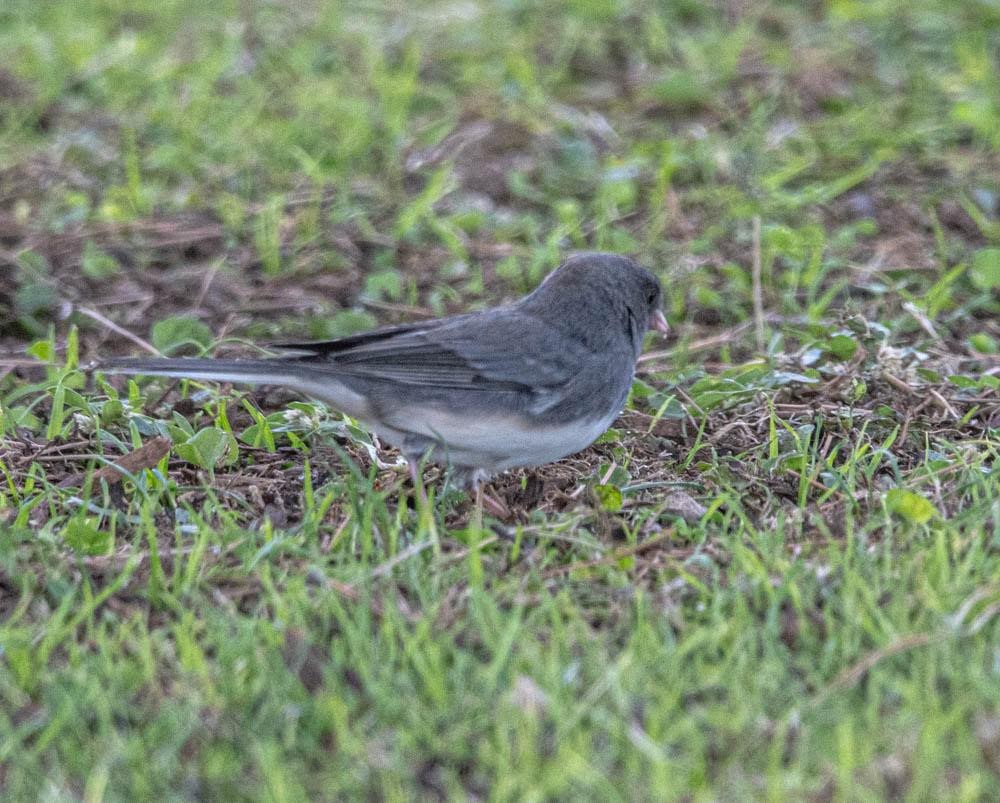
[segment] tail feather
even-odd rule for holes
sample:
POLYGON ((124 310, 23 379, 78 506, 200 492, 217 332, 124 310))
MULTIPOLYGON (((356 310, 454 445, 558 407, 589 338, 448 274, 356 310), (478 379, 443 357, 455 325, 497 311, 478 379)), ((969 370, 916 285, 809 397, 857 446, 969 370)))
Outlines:
POLYGON ((237 382, 251 384, 296 384, 296 380, 300 378, 299 373, 280 361, 256 360, 177 358, 154 359, 134 358, 116 358, 101 361, 95 366, 96 370, 108 373, 173 377, 224 382, 237 382))
POLYGON ((286 359, 245 359, 167 358, 117 358, 100 361, 94 368, 99 371, 115 374, 162 376, 221 382, 280 385, 323 401, 355 418, 366 420, 370 417, 370 408, 364 389, 346 385, 342 377, 329 370, 320 371, 314 366, 296 365, 286 359))

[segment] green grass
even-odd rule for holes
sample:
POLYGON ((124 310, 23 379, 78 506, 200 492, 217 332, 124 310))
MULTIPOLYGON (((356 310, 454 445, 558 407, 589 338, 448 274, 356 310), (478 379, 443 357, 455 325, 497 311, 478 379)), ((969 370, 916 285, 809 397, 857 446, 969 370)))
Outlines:
POLYGON ((992 2, 669 3, 429 4, 86 2, 40 4, 10 0, 0 13, 0 409, 0 794, 11 800, 249 799, 994 800, 1000 798, 1000 201, 999 11, 992 2), (478 526, 466 497, 426 471, 431 507, 419 506, 394 458, 337 412, 272 392, 89 377, 80 365, 150 343, 164 353, 234 352, 250 341, 340 335, 375 325, 481 307, 527 292, 573 247, 632 252, 664 278, 672 341, 651 341, 625 417, 584 455, 494 482, 514 516, 478 526), (125 481, 109 483, 101 468, 146 445, 125 481))

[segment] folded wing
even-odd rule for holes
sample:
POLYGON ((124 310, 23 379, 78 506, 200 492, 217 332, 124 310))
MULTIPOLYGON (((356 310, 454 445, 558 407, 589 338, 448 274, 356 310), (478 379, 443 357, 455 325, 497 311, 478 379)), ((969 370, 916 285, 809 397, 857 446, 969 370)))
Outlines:
POLYGON ((544 396, 555 393, 573 378, 587 353, 585 349, 538 319, 506 309, 499 315, 492 311, 473 315, 458 316, 434 322, 387 328, 352 337, 326 342, 279 344, 281 348, 303 353, 294 360, 298 365, 376 380, 385 380, 406 385, 479 391, 512 391, 544 396))

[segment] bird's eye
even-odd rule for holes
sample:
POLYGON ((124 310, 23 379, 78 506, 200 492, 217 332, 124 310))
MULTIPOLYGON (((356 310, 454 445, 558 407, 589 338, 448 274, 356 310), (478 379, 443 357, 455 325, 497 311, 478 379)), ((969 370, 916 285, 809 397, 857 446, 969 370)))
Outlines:
POLYGON ((655 290, 651 290, 648 294, 647 301, 650 306, 654 305, 657 299, 657 293, 655 290))

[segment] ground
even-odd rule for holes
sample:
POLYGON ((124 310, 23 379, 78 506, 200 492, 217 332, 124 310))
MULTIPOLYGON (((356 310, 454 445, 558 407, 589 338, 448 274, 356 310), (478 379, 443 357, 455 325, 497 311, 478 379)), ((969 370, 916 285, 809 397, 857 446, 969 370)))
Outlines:
POLYGON ((637 2, 352 4, 88 0, 53 4, 11 0, 0 16, 0 412, 0 790, 8 799, 599 799, 1000 799, 1000 393, 1000 13, 992 2, 637 2), (256 342, 322 337, 500 303, 531 289, 570 249, 629 252, 663 279, 671 337, 650 337, 626 412, 594 447, 554 465, 499 476, 490 487, 511 515, 479 521, 468 497, 426 466, 430 507, 419 505, 395 456, 338 413, 284 391, 105 377, 83 369, 100 355, 248 353, 256 342))

